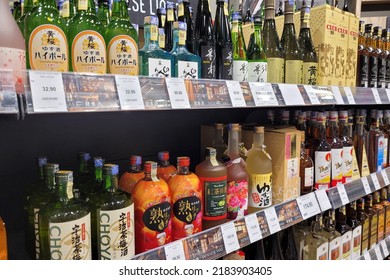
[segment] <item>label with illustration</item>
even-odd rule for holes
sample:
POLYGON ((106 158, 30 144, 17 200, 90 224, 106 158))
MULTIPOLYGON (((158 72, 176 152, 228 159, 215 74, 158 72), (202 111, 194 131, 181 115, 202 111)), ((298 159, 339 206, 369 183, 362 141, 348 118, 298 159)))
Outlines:
POLYGON ((171 60, 167 59, 149 58, 148 59, 149 76, 151 77, 155 77, 166 78, 171 77, 171 70, 172 72, 171 65, 171 60))
POLYGON ((82 218, 68 222, 58 223, 49 223, 49 232, 50 258, 53 260, 91 260, 91 220, 90 213, 82 218))
POLYGON ((317 77, 318 63, 312 62, 304 62, 303 65, 303 76, 302 80, 303 79, 302 83, 306 85, 317 85, 317 77))
POLYGON ((370 236, 370 240, 369 245, 370 243, 370 249, 376 246, 377 241, 378 227, 378 219, 377 215, 374 215, 371 220, 370 230, 371 228, 370 236))
POLYGON ((204 219, 213 219, 221 217, 226 215, 227 209, 226 201, 227 195, 227 176, 216 178, 207 178, 201 177, 199 178, 204 190, 204 219))
POLYGON ((315 168, 315 189, 320 189, 318 190, 324 189, 326 190, 330 188, 331 182, 331 152, 329 151, 316 151, 315 154, 315 158, 314 162, 315 168))
POLYGON ((378 136, 377 145, 378 149, 377 150, 377 171, 381 171, 383 169, 384 157, 384 138, 385 140, 384 136, 380 136, 379 138, 378 136))
POLYGON ((388 237, 390 234, 390 207, 388 206, 386 210, 385 219, 385 237, 388 237))
POLYGON ((352 260, 355 260, 360 258, 361 248, 361 241, 362 235, 361 237, 362 231, 362 226, 360 225, 353 230, 352 235, 352 242, 353 246, 352 253, 352 260))
POLYGON ((272 205, 272 173, 268 173, 266 174, 250 174, 249 179, 249 187, 248 185, 249 193, 249 201, 248 205, 252 207, 261 208, 267 207, 272 205))
POLYGON ((352 146, 349 147, 345 146, 344 148, 343 146, 342 161, 343 161, 342 166, 342 172, 343 184, 348 183, 352 180, 353 170, 353 153, 354 147, 352 146))
POLYGON ((352 239, 352 231, 348 231, 341 236, 342 254, 342 260, 350 260, 351 258, 351 253, 352 249, 351 245, 352 239))
POLYGON ((241 180, 239 181, 232 181, 228 182, 227 187, 227 215, 228 219, 233 219, 240 218, 244 217, 245 212, 248 207, 248 180, 241 180))
POLYGON ((383 166, 382 166, 383 168, 387 167, 388 161, 388 138, 384 138, 383 141, 383 148, 384 146, 383 153, 383 166))
POLYGON ((328 260, 329 243, 327 242, 325 242, 325 243, 318 247, 317 249, 316 256, 316 260, 328 260))
POLYGON ((341 148, 339 149, 332 149, 331 152, 331 164, 332 168, 331 169, 332 183, 332 187, 337 186, 337 184, 342 183, 342 176, 343 156, 343 149, 341 148))
POLYGON ((248 80, 248 62, 245 60, 233 60, 233 80, 241 82, 244 82, 248 80))
POLYGON ((370 229, 369 228, 369 219, 367 218, 364 223, 362 229, 361 249, 361 253, 363 254, 368 251, 369 233, 370 229))
POLYGON ((196 196, 187 196, 189 197, 184 197, 174 202, 173 207, 173 218, 172 222, 173 240, 177 240, 191 235, 198 232, 202 231, 202 218, 201 205, 202 203, 200 198, 196 196))
POLYGON ((134 221, 134 203, 129 206, 121 209, 113 210, 98 210, 99 221, 97 230, 99 243, 98 248, 98 253, 99 259, 106 260, 113 260, 130 259, 135 253, 134 221))
POLYGON ((249 62, 248 65, 248 82, 257 82, 266 83, 267 81, 267 73, 268 71, 267 62, 249 62))
POLYGON ((380 241, 384 239, 385 229, 385 210, 383 209, 378 211, 378 229, 377 242, 379 243, 380 241))
POLYGON ((284 83, 284 59, 282 58, 267 58, 267 82, 272 83, 284 83))
POLYGON ((23 84, 23 75, 22 71, 26 69, 26 54, 24 50, 13 48, 8 48, 0 47, 0 69, 8 69, 13 70, 13 75, 14 83, 10 82, 10 84, 14 84, 17 85, 20 84, 19 87, 16 87, 17 93, 21 93, 24 91, 23 84))
POLYGON ((340 260, 341 256, 341 241, 340 237, 335 237, 329 244, 329 252, 330 260, 340 260))
POLYGON ((198 70, 199 66, 197 62, 187 61, 183 61, 179 60, 177 64, 178 70, 177 76, 178 78, 187 79, 198 79, 198 74, 199 76, 198 70))
POLYGON ((132 37, 125 35, 118 35, 111 39, 108 46, 108 72, 112 74, 117 74, 137 76, 139 74, 138 55, 138 47, 136 41, 132 37))
POLYGON ((301 60, 286 60, 285 63, 285 83, 288 84, 302 84, 303 61, 301 60))

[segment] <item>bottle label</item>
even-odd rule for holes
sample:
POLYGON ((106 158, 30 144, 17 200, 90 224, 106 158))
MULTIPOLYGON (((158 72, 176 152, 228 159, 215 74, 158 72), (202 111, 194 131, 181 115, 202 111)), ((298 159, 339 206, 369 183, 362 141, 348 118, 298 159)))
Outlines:
POLYGON ((328 190, 326 189, 330 188, 331 179, 330 175, 331 171, 331 152, 329 151, 316 151, 315 154, 315 189, 319 189, 319 190, 323 189, 328 190))
POLYGON ((70 16, 70 9, 69 0, 65 0, 63 3, 62 10, 62 17, 65 18, 69 18, 70 16))
POLYGON ((329 246, 329 254, 330 260, 340 260, 341 256, 341 241, 340 237, 337 237, 330 241, 329 246))
POLYGON ((318 63, 312 62, 304 62, 303 65, 303 79, 302 83, 308 85, 316 85, 317 83, 317 79, 318 63))
POLYGON ((303 61, 301 60, 286 60, 285 63, 285 83, 288 84, 302 84, 303 61))
POLYGON ((369 235, 370 231, 369 224, 369 220, 370 219, 366 218, 363 224, 362 232, 361 247, 361 254, 363 255, 368 249, 369 235))
POLYGON ((272 83, 284 83, 284 59, 282 58, 267 58, 267 82, 272 83))
POLYGON ((166 19, 166 15, 161 15, 161 24, 162 28, 165 28, 166 19))
POLYGON ((40 251, 39 226, 39 213, 40 209, 39 208, 35 208, 33 209, 34 217, 34 231, 35 249, 35 255, 37 260, 39 260, 40 256, 40 251))
MULTIPOLYGON (((353 170, 353 152, 354 148, 353 146, 347 147, 349 146, 345 146, 344 148, 343 146, 342 159, 342 174, 343 184, 348 183, 352 180, 353 170)), ((333 155, 332 158, 333 160, 333 155)))
POLYGON ((388 237, 390 234, 390 206, 387 206, 385 218, 385 237, 388 237))
POLYGON ((209 79, 214 79, 215 77, 215 50, 213 46, 209 46, 205 45, 201 47, 200 51, 200 55, 202 62, 202 78, 209 79))
POLYGON ((314 167, 308 167, 310 168, 305 168, 304 186, 307 187, 312 187, 314 183, 314 167))
POLYGON ((356 156, 355 150, 353 147, 352 152, 352 178, 345 177, 346 181, 345 183, 349 183, 360 178, 360 172, 356 156))
POLYGON ((148 57, 149 71, 149 76, 152 77, 158 77, 162 78, 171 77, 171 60, 167 59, 149 58, 148 57))
MULTIPOLYGON (((242 180, 240 181, 232 181, 228 182, 227 187, 227 215, 228 219, 234 219, 243 218, 246 211, 248 207, 248 180, 242 180)), ((242 163, 237 163, 240 164, 242 163)))
POLYGON ((366 149, 364 144, 362 147, 362 167, 361 176, 364 177, 369 176, 370 174, 368 163, 366 149))
MULTIPOLYGON (((23 81, 23 76, 24 76, 23 72, 26 68, 26 55, 24 50, 13 48, 8 48, 0 47, 0 68, 5 69, 9 69, 13 70, 13 74, 14 82, 15 85, 21 81, 23 81)), ((22 88, 21 91, 23 92, 22 88)))
POLYGON ((351 258, 351 253, 352 247, 351 249, 352 235, 352 231, 348 231, 341 236, 342 252, 342 260, 350 260, 351 258))
POLYGON ((262 208, 267 207, 272 205, 272 172, 267 174, 250 174, 249 179, 249 206, 257 208, 262 208))
POLYGON ((91 260, 91 218, 89 214, 79 219, 67 222, 57 223, 49 223, 49 229, 48 236, 49 234, 50 257, 53 260, 91 260))
POLYGON ((267 81, 267 62, 249 62, 248 65, 248 81, 251 82, 257 82, 266 83, 267 81))
POLYGON ((227 176, 216 178, 209 178, 199 177, 204 190, 204 219, 210 218, 224 216, 226 215, 227 207, 226 203, 227 189, 227 176))
POLYGON ((383 143, 383 163, 382 167, 384 168, 387 167, 388 163, 388 138, 385 138, 384 136, 383 143))
POLYGON ((187 79, 198 79, 199 74, 198 72, 198 68, 199 66, 197 62, 185 61, 183 61, 179 60, 178 63, 177 68, 178 66, 178 78, 187 79))
POLYGON ((352 260, 355 260, 360 258, 361 252, 361 243, 362 235, 361 237, 362 232, 362 228, 361 225, 359 225, 353 230, 352 235, 352 242, 353 246, 352 255, 352 260))
POLYGON ((378 82, 379 80, 378 86, 382 88, 385 88, 386 86, 386 72, 387 62, 385 58, 382 58, 378 59, 378 69, 379 67, 378 74, 378 82))
POLYGON ((383 209, 378 211, 378 229, 377 242, 379 243, 380 241, 384 239, 385 227, 385 210, 383 209))
POLYGON ((186 38, 187 34, 185 30, 179 30, 179 45, 180 45, 184 46, 186 43, 186 38))
POLYGON ((244 82, 248 80, 248 62, 244 60, 233 60, 233 80, 241 82, 244 82))
POLYGON ((135 254, 134 221, 134 203, 129 206, 121 209, 113 210, 98 210, 97 214, 99 218, 98 226, 97 230, 98 234, 98 238, 99 246, 98 244, 99 259, 106 260, 112 260, 129 259, 135 254))
POLYGON ((224 15, 227 16, 229 15, 228 3, 227 0, 224 4, 224 10, 223 8, 224 12, 224 15))
POLYGON ((233 54, 231 46, 227 46, 227 47, 222 48, 222 61, 223 65, 222 70, 221 79, 226 80, 232 80, 233 78, 233 54))
POLYGON ((178 4, 178 17, 184 16, 184 6, 183 2, 182 2, 178 4))
MULTIPOLYGON (((201 207, 202 203, 200 198, 196 196, 189 196, 180 199, 173 203, 173 217, 172 224, 173 230, 174 240, 180 239, 202 231, 202 214, 201 207)), ((183 193, 182 195, 178 195, 178 196, 187 195, 183 193)))
MULTIPOLYGON (((158 43, 160 48, 163 49, 165 48, 165 34, 160 32, 159 31, 158 39, 158 43)), ((162 31, 165 29, 161 29, 162 31)))
POLYGON ((331 162, 332 168, 331 172, 332 178, 332 187, 337 186, 338 183, 342 183, 342 175, 343 155, 343 149, 332 149, 331 152, 331 162))
POLYGON ((390 88, 390 60, 387 60, 386 67, 386 78, 387 88, 390 88))
POLYGON ((369 71, 368 66, 369 68, 369 57, 365 55, 360 55, 359 62, 360 60, 360 87, 368 87, 368 83, 369 71))
POLYGON ((83 10, 87 10, 88 8, 88 0, 78 0, 78 9, 79 11, 83 10))
POLYGON ((325 244, 320 245, 317 249, 316 256, 316 260, 328 260, 329 243, 327 242, 323 243, 325 244))
POLYGON ((101 34, 95 31, 91 30, 85 30, 76 35, 73 41, 72 46, 72 64, 74 72, 87 72, 101 74, 105 74, 107 70, 106 69, 106 46, 105 41, 101 34))
POLYGON ((173 22, 174 20, 174 13, 173 9, 168 9, 167 12, 167 21, 169 22, 173 22))
POLYGON ((369 70, 370 78, 370 87, 372 87, 377 88, 378 82, 378 58, 373 56, 370 56, 369 58, 369 62, 370 72, 369 70))
POLYGON ((137 44, 135 40, 129 36, 125 35, 118 35, 111 39, 108 46, 108 67, 109 73, 114 74, 130 75, 137 76, 139 72, 138 57, 138 48, 137 44))
POLYGON ((29 38, 29 59, 31 70, 53 71, 62 72, 68 71, 68 45, 65 33, 57 26, 48 24, 43 24, 34 29, 29 38))
POLYGON ((380 136, 379 138, 378 136, 377 145, 378 149, 377 154, 377 170, 375 171, 381 171, 383 167, 384 157, 384 136, 380 136))
POLYGON ((378 225, 378 218, 376 214, 375 213, 371 220, 370 227, 370 249, 374 247, 375 247, 376 243, 377 243, 378 225))

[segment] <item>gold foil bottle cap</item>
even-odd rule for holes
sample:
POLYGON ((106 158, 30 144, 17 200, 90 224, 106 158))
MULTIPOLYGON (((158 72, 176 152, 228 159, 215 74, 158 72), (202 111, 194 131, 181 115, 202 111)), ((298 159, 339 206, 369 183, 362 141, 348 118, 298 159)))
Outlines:
POLYGON ((254 132, 257 133, 264 133, 264 127, 262 126, 258 126, 254 128, 254 132))

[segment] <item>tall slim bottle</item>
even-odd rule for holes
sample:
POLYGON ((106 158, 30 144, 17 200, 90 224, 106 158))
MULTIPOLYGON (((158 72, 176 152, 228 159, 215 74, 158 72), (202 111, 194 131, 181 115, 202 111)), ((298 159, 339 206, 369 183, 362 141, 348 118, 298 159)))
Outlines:
POLYGON ((357 161, 361 176, 365 176, 369 175, 369 168, 366 151, 366 132, 364 128, 364 116, 360 115, 356 116, 356 121, 354 137, 354 148, 356 152, 357 161))
POLYGON ((214 136, 212 144, 212 147, 216 149, 217 155, 217 160, 221 161, 222 163, 222 158, 225 153, 226 152, 228 147, 226 143, 225 144, 224 125, 221 123, 218 123, 214 124, 214 136))
POLYGON ((173 2, 167 0, 166 5, 166 23, 164 28, 165 30, 165 48, 164 50, 169 52, 172 50, 173 44, 173 23, 177 21, 176 14, 174 11, 175 6, 173 2))
POLYGON ((357 67, 357 78, 356 85, 360 87, 368 87, 368 73, 369 61, 368 50, 366 47, 365 32, 365 28, 364 21, 360 20, 359 23, 359 29, 358 46, 357 67))
POLYGON ((372 173, 383 170, 384 153, 385 147, 384 148, 385 138, 383 132, 379 128, 379 115, 377 110, 372 110, 372 122, 370 126, 370 130, 368 132, 366 136, 366 149, 368 157, 368 161, 370 172, 372 173))
POLYGON ((342 141, 339 137, 338 113, 337 111, 331 111, 330 114, 329 130, 328 141, 331 147, 331 186, 334 187, 338 185, 336 184, 342 183, 343 179, 342 173, 343 159, 343 145, 342 141))
POLYGON ((369 223, 370 236, 368 244, 368 249, 369 249, 373 248, 376 244, 378 239, 378 217, 377 213, 373 208, 373 197, 371 194, 366 196, 365 211, 368 217, 369 223))
POLYGON ((280 236, 280 232, 277 232, 273 234, 264 239, 265 245, 265 255, 267 260, 284 260, 283 254, 282 252, 280 236))
POLYGON ((157 9, 157 15, 159 22, 158 28, 163 28, 163 29, 165 28, 166 20, 166 9, 163 7, 161 7, 157 9))
POLYGON ((282 250, 283 259, 286 260, 297 260, 299 259, 298 250, 295 243, 295 232, 294 227, 288 227, 287 229, 283 230, 283 232, 278 234, 282 234, 281 248, 282 250))
POLYGON ((194 33, 190 11, 189 6, 190 8, 190 0, 178 0, 178 10, 177 14, 178 18, 178 21, 183 22, 187 25, 186 32, 186 47, 189 52, 194 53, 195 53, 194 48, 194 43, 193 39, 194 37, 194 33))
POLYGON ((314 164, 315 172, 314 170, 315 178, 315 189, 326 189, 330 188, 331 184, 331 172, 332 166, 331 161, 332 163, 331 147, 327 141, 326 138, 325 124, 326 120, 325 116, 321 112, 318 115, 318 128, 316 134, 316 138, 314 150, 314 164))
POLYGON ((301 131, 301 142, 300 163, 300 170, 301 186, 300 190, 302 195, 312 192, 314 188, 314 164, 312 158, 306 153, 305 144, 305 131, 301 131))
POLYGON ((350 127, 348 121, 348 111, 339 111, 339 132, 343 147, 342 158, 342 184, 348 183, 352 181, 354 155, 355 157, 354 144, 352 138, 352 123, 350 127))
POLYGON ((390 203, 388 200, 387 190, 386 188, 382 188, 381 191, 381 198, 380 196, 381 203, 385 210, 385 238, 389 236, 390 234, 390 203))
POLYGON ((233 80, 243 82, 248 80, 248 63, 245 43, 242 30, 242 17, 240 13, 234 12, 232 18, 232 30, 233 52, 233 80))
POLYGON ((380 200, 380 193, 379 191, 375 191, 373 195, 373 209, 377 212, 378 220, 378 227, 377 225, 378 230, 377 239, 377 243, 378 243, 384 239, 385 235, 385 213, 386 215, 385 209, 380 200))
POLYGON ((381 52, 379 56, 378 61, 379 66, 378 69, 378 87, 381 88, 386 88, 387 84, 386 83, 387 78, 388 80, 387 73, 387 64, 388 60, 387 59, 389 54, 389 50, 387 48, 387 31, 386 29, 382 29, 382 33, 380 34, 379 45, 379 49, 381 49, 381 52))
POLYGON ((340 208, 336 210, 336 229, 341 235, 341 245, 342 249, 341 260, 350 260, 352 256, 352 249, 351 245, 352 237, 352 229, 347 224, 346 206, 345 205, 340 207, 340 208))
POLYGON ((370 219, 369 221, 368 216, 365 212, 365 198, 361 198, 357 200, 357 218, 361 225, 362 225, 361 238, 361 248, 360 255, 362 255, 366 253, 369 248, 370 233, 370 219))

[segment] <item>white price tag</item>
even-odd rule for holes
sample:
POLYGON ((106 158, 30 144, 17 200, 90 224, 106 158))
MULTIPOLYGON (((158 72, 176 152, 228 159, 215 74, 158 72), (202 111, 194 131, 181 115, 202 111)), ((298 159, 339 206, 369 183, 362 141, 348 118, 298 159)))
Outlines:
POLYGON ((64 86, 62 78, 62 73, 58 72, 29 71, 29 75, 32 98, 34 112, 67 112, 67 107, 65 95, 64 86))
POLYGON ((376 245, 374 249, 375 251, 376 257, 377 255, 377 260, 383 260, 383 257, 380 251, 380 249, 378 245, 376 245))
POLYGON ((386 241, 384 240, 383 239, 380 243, 380 245, 382 248, 383 252, 386 258, 387 255, 388 257, 389 255, 389 251, 387 247, 386 241))
POLYGON ((309 194, 299 197, 296 200, 297 202, 303 218, 306 219, 316 215, 317 214, 321 212, 320 207, 318 204, 316 197, 314 193, 309 193, 309 194))
POLYGON ((363 256, 365 260, 371 260, 371 257, 368 250, 363 256))
POLYGON ((178 240, 180 241, 173 242, 166 245, 164 247, 165 252, 166 256, 166 260, 185 260, 185 256, 184 249, 182 241, 178 240))
POLYGON ((378 90, 375 88, 373 88, 371 89, 375 100, 376 104, 382 104, 382 102, 380 98, 378 90))
POLYGON ((246 107, 246 104, 241 87, 239 82, 237 81, 226 81, 226 83, 231 101, 233 107, 246 107))
POLYGON ((386 186, 390 185, 390 182, 387 174, 386 169, 382 169, 384 170, 381 170, 381 174, 384 180, 385 186, 386 186))
POLYGON ((334 96, 338 105, 343 105, 344 103, 344 101, 341 94, 340 89, 338 86, 332 86, 331 89, 334 96))
POLYGON ((345 188, 344 184, 338 184, 337 187, 339 194, 341 199, 342 205, 345 205, 349 203, 349 199, 346 191, 345 188))
POLYGON ((235 226, 233 222, 231 222, 221 226, 222 234, 226 252, 228 254, 234 251, 239 249, 240 247, 238 240, 237 234, 235 228, 235 226))
POLYGON ((245 221, 248 233, 249 238, 251 243, 253 243, 263 238, 262 237, 260 226, 256 214, 251 214, 246 216, 245 217, 245 221))
POLYGON ((115 75, 115 79, 119 98, 120 104, 122 110, 131 109, 145 109, 144 103, 143 99, 140 85, 138 77, 136 76, 115 75))
POLYGON ((285 84, 279 84, 279 87, 285 102, 287 106, 290 105, 305 105, 305 103, 299 89, 297 85, 285 84))
POLYGON ((386 89, 386 93, 389 100, 390 102, 390 89, 386 89))
POLYGON ((322 104, 321 103, 318 98, 316 93, 312 86, 308 85, 304 85, 304 87, 307 93, 312 105, 318 104, 322 104))
POLYGON ((371 189, 369 184, 368 181, 367 177, 362 177, 361 179, 363 186, 364 189, 366 194, 370 194, 371 193, 371 189))
POLYGON ((189 108, 190 108, 189 98, 188 97, 184 81, 183 79, 171 78, 166 78, 167 89, 169 94, 172 109, 189 108))
POLYGON ((249 83, 253 98, 256 106, 278 106, 279 104, 271 84, 251 82, 249 83))
POLYGON ((323 212, 331 208, 332 207, 327 194, 326 191, 327 190, 321 189, 323 190, 319 190, 315 191, 315 194, 319 203, 320 207, 322 211, 323 212))
POLYGON ((370 174, 372 180, 374 184, 375 189, 378 190, 381 188, 380 184, 377 177, 376 173, 371 173, 373 174, 370 174))
POLYGON ((281 231, 281 229, 277 215, 274 207, 270 207, 263 210, 265 214, 269 228, 271 234, 273 234, 276 232, 281 231))
POLYGON ((344 87, 344 90, 349 103, 350 104, 356 104, 353 94, 351 90, 352 89, 348 87, 344 87))

